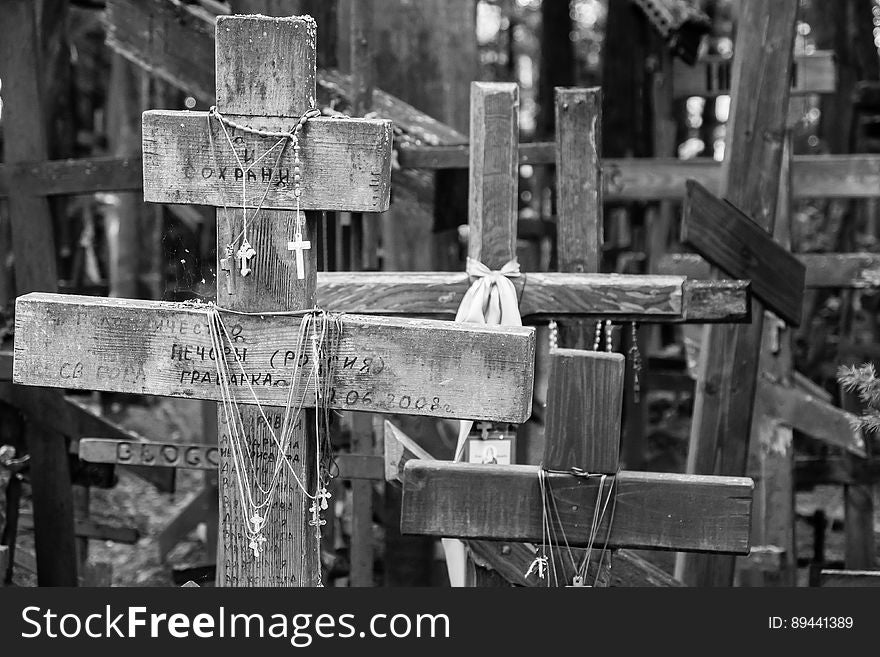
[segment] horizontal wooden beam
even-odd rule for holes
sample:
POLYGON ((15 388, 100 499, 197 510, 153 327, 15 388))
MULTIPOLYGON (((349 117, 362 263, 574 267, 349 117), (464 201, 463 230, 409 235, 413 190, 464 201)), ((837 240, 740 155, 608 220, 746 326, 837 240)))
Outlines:
MULTIPOLYGON (((750 299, 748 281, 690 281, 683 277, 633 276, 612 274, 528 273, 513 281, 518 288, 521 315, 528 317, 594 317, 651 322, 732 322, 749 320, 750 299)), ((364 314, 454 317, 470 282, 466 273, 380 272, 318 272, 318 305, 329 310, 364 314)))
MULTIPOLYGON (((177 0, 107 0, 105 23, 107 27, 107 44, 132 62, 198 99, 207 105, 215 103, 215 80, 214 47, 216 14, 205 11, 202 7, 177 0)), ((468 141, 464 135, 394 96, 377 88, 373 92, 372 112, 376 117, 391 120, 406 138, 425 144, 456 144, 468 141)), ((320 105, 344 109, 352 105, 356 92, 351 76, 332 70, 319 70, 317 78, 318 101, 320 105)))
MULTIPOLYGON (((344 315, 334 359, 329 406, 336 409, 503 421, 521 423, 530 416, 535 342, 533 327, 492 327, 431 320, 344 315)), ((17 298, 13 381, 27 385, 124 392, 200 399, 221 400, 221 394, 208 326, 210 307, 178 303, 34 293, 17 298)), ((234 345, 225 344, 229 362, 228 381, 238 402, 284 406, 287 402, 300 322, 286 315, 244 315, 222 313, 234 345)), ((314 407, 314 391, 305 392, 305 406, 314 407)), ((300 373, 299 387, 312 368, 307 363, 300 373)))
MULTIPOLYGON (((880 287, 880 254, 874 253, 811 253, 794 255, 805 266, 805 288, 810 289, 833 288, 854 289, 875 288, 880 287)), ((711 272, 710 264, 701 256, 693 253, 665 254, 658 263, 656 273, 666 275, 681 275, 690 278, 707 278, 711 272)))
POLYGON ((819 583, 819 587, 880 587, 880 570, 840 570, 824 569, 820 572, 819 583))
POLYGON ((797 387, 790 387, 770 380, 763 376, 759 378, 756 396, 756 404, 762 408, 763 412, 809 437, 829 445, 841 448, 850 453, 863 459, 867 456, 865 441, 861 431, 853 428, 857 416, 838 407, 797 387))
MULTIPOLYGON (((11 184, 24 184, 31 193, 42 196, 94 193, 100 191, 137 191, 143 188, 141 158, 100 157, 17 164, 14 169, 0 163, 0 198, 7 196, 11 184)), ((604 197, 606 201, 643 201, 680 200, 684 197, 686 179, 695 179, 715 193, 720 187, 720 166, 714 161, 704 158, 692 160, 634 158, 630 159, 608 159, 603 161, 604 197)), ((850 155, 797 156, 793 158, 793 195, 797 198, 874 198, 880 185, 880 155, 850 155)), ((402 167, 429 169, 468 167, 468 146, 399 146, 397 156, 402 167)), ((520 164, 550 165, 555 163, 555 145, 552 141, 520 144, 520 164)), ((382 118, 392 118, 386 112, 382 118)))
MULTIPOLYGON (((546 581, 538 578, 536 573, 526 574, 537 553, 534 545, 507 541, 491 541, 471 540, 467 542, 472 557, 481 566, 496 571, 510 583, 521 586, 537 586, 546 585, 546 581)), ((611 586, 657 586, 666 587, 683 585, 670 575, 627 550, 619 550, 614 553, 614 562, 611 572, 611 586)), ((435 460, 433 456, 391 422, 384 420, 384 441, 386 481, 402 486, 405 464, 413 459, 435 460)), ((582 550, 573 548, 577 553, 577 562, 583 558, 582 550)))
MULTIPOLYGON (((732 70, 732 59, 718 56, 711 56, 700 59, 695 65, 691 66, 676 58, 673 62, 672 77, 673 96, 678 99, 691 96, 712 97, 730 94, 732 70)), ((820 94, 835 93, 837 85, 837 70, 834 51, 816 51, 810 54, 796 54, 793 61, 791 95, 820 94)))
MULTIPOLYGON (((143 153, 144 199, 149 202, 242 207, 242 181, 249 181, 250 195, 243 201, 249 207, 292 210, 297 208, 294 181, 293 148, 287 148, 279 158, 276 151, 256 165, 256 160, 278 143, 278 138, 264 137, 230 127, 226 130, 236 142, 237 153, 232 153, 218 122, 202 112, 152 110, 143 113, 143 153), (251 163, 243 168, 238 164, 249 159, 251 163)), ((382 120, 319 118, 308 121, 299 136, 302 182, 301 209, 382 212, 388 208, 390 197, 390 178, 392 135, 390 122, 382 120)), ((275 132, 292 130, 297 120, 274 117, 229 117, 247 126, 275 132)))
MULTIPOLYGON (((111 541, 119 543, 132 545, 137 543, 141 537, 139 530, 133 527, 123 527, 104 523, 88 518, 75 519, 74 527, 75 535, 80 538, 84 538, 92 540, 111 541)), ((22 515, 19 520, 20 529, 30 530, 34 529, 33 517, 29 515, 22 515)))
MULTIPOLYGON (((151 441, 134 442, 119 440, 95 438, 82 438, 79 442, 79 457, 84 461, 96 463, 108 463, 120 465, 136 465, 152 468, 169 468, 214 470, 218 468, 220 449, 215 445, 199 443, 170 443, 151 441)), ((336 454, 335 460, 339 476, 344 479, 363 479, 384 481, 384 460, 378 456, 359 454, 336 454)))
POLYGON ((791 325, 799 326, 801 322, 805 274, 805 266, 760 226, 731 203, 721 200, 697 182, 688 180, 681 227, 681 239, 684 244, 694 249, 731 278, 751 279, 753 293, 765 306, 791 325))
MULTIPOLYGON (((616 505, 609 531, 610 512, 599 527, 595 541, 615 547, 735 553, 746 554, 749 548, 749 530, 753 481, 747 478, 684 475, 622 471, 616 476, 616 505)), ((401 531, 405 533, 480 539, 540 542, 542 537, 543 506, 537 466, 513 465, 480 465, 433 461, 409 460, 404 469, 401 531)), ((549 473, 547 478, 569 545, 583 547, 589 544, 599 479, 549 473)), ((563 529, 554 522, 551 528, 561 537, 563 529)))
POLYGON ((872 484, 880 481, 880 462, 873 459, 861 459, 844 456, 824 456, 820 457, 797 457, 795 463, 795 479, 798 489, 811 489, 818 485, 855 485, 872 484))

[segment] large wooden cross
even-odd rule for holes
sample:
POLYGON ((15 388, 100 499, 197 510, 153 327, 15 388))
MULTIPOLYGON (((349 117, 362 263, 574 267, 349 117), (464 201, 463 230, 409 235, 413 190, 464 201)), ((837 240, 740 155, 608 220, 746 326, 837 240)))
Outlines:
MULTIPOLYGON (((543 530, 544 504, 538 475, 542 467, 547 473, 552 543, 564 548, 563 535, 571 547, 603 546, 741 554, 748 553, 753 480, 745 478, 618 471, 621 407, 623 391, 623 355, 561 349, 551 351, 551 369, 544 454, 542 465, 479 465, 427 460, 412 451, 405 457, 391 458, 392 477, 399 476, 403 483, 402 532, 475 539, 526 541, 539 545, 547 537, 543 530), (597 503, 604 506, 605 497, 598 497, 599 476, 585 477, 583 473, 613 476, 615 498, 594 532, 592 526, 597 503), (402 465, 402 473, 392 471, 402 465)), ((559 551, 559 578, 569 584, 573 572, 564 549, 559 551)), ((513 554, 509 551, 496 553, 493 564, 508 568, 500 554, 513 554)), ((527 562, 517 555, 520 568, 527 562)))
MULTIPOLYGON (((287 247, 296 225, 292 149, 278 162, 249 170, 239 168, 215 121, 201 112, 147 112, 144 116, 144 194, 147 201, 231 206, 218 211, 218 256, 240 231, 241 183, 256 180, 262 193, 266 189, 262 217, 251 221, 252 275, 243 276, 230 266, 230 284, 218 277, 217 300, 221 307, 250 314, 225 314, 233 339, 227 354, 245 371, 229 381, 240 403, 259 402, 273 424, 280 424, 286 402, 299 319, 271 313, 305 309, 315 306, 316 260, 306 253, 304 279, 297 278, 294 255, 287 247)), ((487 329, 439 321, 345 315, 328 402, 331 408, 517 422, 523 422, 530 413, 535 333, 531 328, 487 329)), ((17 299, 14 382, 42 386, 117 391, 214 400, 221 399, 205 308, 190 304, 32 294, 17 299)), ((233 122, 265 131, 289 130, 315 102, 315 22, 306 16, 281 19, 236 16, 217 19, 217 110, 233 122)), ((383 211, 389 203, 391 131, 388 121, 319 119, 309 120, 300 137, 303 182, 302 209, 383 211)), ((286 471, 266 527, 271 548, 254 558, 244 536, 224 420, 221 416, 219 465, 222 539, 218 562, 219 585, 314 585, 321 571, 308 544, 308 503, 286 471)), ((245 408, 242 418, 253 460, 274 461, 277 452, 256 408, 245 408)), ((296 462, 300 479, 313 481, 314 439, 300 421, 292 439, 289 457, 296 462)), ((229 127, 238 158, 249 165, 277 140, 229 127)), ((302 235, 307 240, 314 227, 311 218, 302 235)), ((308 395, 304 405, 315 406, 314 394, 308 395)), ((248 205, 255 206, 260 198, 248 198, 248 205)), ((268 480, 268 467, 258 475, 268 480)))

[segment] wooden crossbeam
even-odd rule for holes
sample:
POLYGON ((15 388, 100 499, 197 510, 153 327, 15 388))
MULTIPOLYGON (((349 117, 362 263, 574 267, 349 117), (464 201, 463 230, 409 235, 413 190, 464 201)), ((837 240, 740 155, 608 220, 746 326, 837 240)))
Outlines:
MULTIPOLYGON (((521 315, 555 317, 573 315, 620 319, 637 318, 641 321, 676 322, 749 321, 749 284, 745 281, 692 281, 683 277, 633 276, 614 274, 529 273, 513 282, 519 289, 521 315)), ((323 308, 366 314, 440 316, 453 318, 470 283, 466 273, 389 272, 320 272, 318 276, 318 299, 323 308)))
POLYGON ((773 239, 772 235, 730 203, 721 200, 694 181, 688 181, 681 230, 681 238, 684 244, 696 250, 728 275, 737 278, 751 280, 755 296, 790 325, 799 326, 801 322, 805 272, 804 266, 785 248, 773 239))
MULTIPOLYGON (((111 541, 118 543, 133 545, 137 543, 141 537, 139 530, 133 527, 123 527, 100 522, 87 518, 77 518, 74 523, 75 535, 79 538, 83 538, 92 540, 111 541)), ((29 515, 22 515, 19 520, 19 528, 26 530, 32 530, 34 526, 33 517, 29 515)))
MULTIPOLYGON (((811 253, 794 255, 805 267, 805 289, 841 288, 846 289, 860 289, 880 287, 880 254, 872 253, 811 253)), ((663 275, 681 275, 690 278, 705 278, 710 275, 711 267, 701 255, 690 253, 665 254, 659 261, 656 273, 663 275)))
MULTIPOLYGON (((514 422, 523 422, 530 413, 535 342, 534 329, 522 327, 491 328, 420 319, 398 319, 345 315, 333 383, 332 408, 514 422), (481 384, 491 378, 493 386, 481 384)), ((34 293, 17 299, 14 381, 21 384, 217 400, 221 399, 205 309, 173 303, 34 293)), ((240 403, 286 404, 289 376, 299 322, 286 316, 227 315, 226 320, 238 350, 229 353, 232 386, 240 403)), ((315 405, 311 391, 306 398, 306 406, 315 405)))
MULTIPOLYGON (((296 209, 292 170, 293 148, 286 149, 280 159, 274 154, 253 168, 254 153, 265 153, 279 139, 257 135, 228 127, 227 131, 244 154, 241 166, 225 144, 225 135, 217 121, 209 121, 207 113, 199 112, 154 110, 143 113, 144 197, 147 202, 242 206, 242 180, 259 189, 246 199, 247 206, 269 209, 296 209)), ((309 120, 300 137, 303 176, 301 206, 303 210, 342 210, 379 212, 387 210, 390 196, 391 122, 360 119, 318 119, 309 120), (371 189, 373 194, 365 194, 363 189, 371 189)), ((291 131, 296 123, 296 118, 235 117, 240 124, 272 132, 291 131)))
MULTIPOLYGON (((479 565, 494 570, 511 583, 523 586, 539 586, 545 584, 535 573, 525 576, 536 555, 535 546, 507 541, 491 541, 469 540, 468 544, 471 554, 479 565)), ((610 585, 619 586, 682 586, 672 576, 627 550, 621 550, 614 553, 610 585)), ((434 461, 434 457, 390 421, 385 419, 384 426, 385 475, 388 482, 402 486, 406 462, 415 459, 434 461)))
MULTIPOLYGON (((682 475, 621 471, 616 478, 617 503, 608 543, 610 547, 747 553, 752 484, 749 478, 682 475)), ((464 538, 541 542, 542 538, 542 500, 537 467, 521 465, 483 465, 411 460, 405 464, 403 482, 404 490, 401 526, 402 532, 464 538)), ((547 477, 570 545, 584 547, 588 545, 599 479, 551 473, 547 477)), ((596 534, 603 542, 609 527, 607 516, 596 534)), ((554 525, 558 536, 563 529, 554 525)))
MULTIPOLYGON (((174 443, 151 441, 132 442, 123 440, 96 438, 82 438, 79 442, 78 456, 84 461, 96 463, 107 463, 119 465, 134 465, 150 468, 217 470, 221 451, 216 445, 200 443, 174 443)), ((344 479, 358 479, 380 481, 384 481, 384 461, 381 457, 361 454, 337 454, 334 458, 338 471, 338 476, 344 479)))
MULTIPOLYGON (((0 164, 0 198, 8 197, 11 184, 23 184, 33 195, 44 196, 92 193, 102 191, 134 191, 142 189, 142 159, 138 157, 98 157, 40 162, 27 162, 14 165, 0 164)), ((686 180, 693 179, 714 193, 720 191, 720 165, 709 159, 680 160, 667 158, 602 159, 604 198, 613 201, 636 200, 651 201, 684 199, 686 180)), ((875 198, 880 184, 880 154, 852 154, 846 155, 794 156, 792 164, 792 193, 794 198, 875 198)), ((468 145, 455 146, 421 146, 401 145, 398 150, 398 160, 402 167, 428 169, 466 169, 468 165, 468 145)), ((556 146, 552 141, 519 144, 519 164, 545 165, 554 163, 556 146)), ((384 113, 382 118, 391 118, 390 113, 384 113)))
MULTIPOLYGON (((673 63, 673 94, 675 98, 683 98, 691 96, 712 97, 731 94, 732 70, 732 59, 718 56, 707 56, 699 60, 695 65, 690 66, 676 58, 673 63)), ((792 68, 791 95, 822 94, 835 93, 837 86, 837 71, 835 57, 833 51, 816 51, 810 54, 801 54, 795 55, 792 68)))

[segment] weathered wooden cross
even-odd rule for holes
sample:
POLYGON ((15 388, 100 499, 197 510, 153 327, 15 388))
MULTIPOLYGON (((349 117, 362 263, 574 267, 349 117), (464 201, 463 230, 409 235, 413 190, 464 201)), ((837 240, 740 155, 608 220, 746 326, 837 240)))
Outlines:
MULTIPOLYGON (((297 222, 292 148, 276 161, 273 153, 256 168, 257 160, 277 141, 240 128, 228 127, 236 153, 224 148, 218 123, 203 112, 147 112, 144 116, 144 188, 147 201, 218 205, 218 255, 236 241, 243 227, 240 210, 242 183, 256 182, 260 190, 245 203, 253 210, 262 201, 262 212, 250 221, 249 240, 256 252, 249 277, 229 266, 230 286, 218 279, 217 301, 231 330, 227 354, 243 372, 233 371, 228 381, 240 404, 258 402, 275 429, 280 427, 288 394, 299 321, 283 313, 315 307, 316 260, 306 254, 304 279, 299 280, 288 244, 297 222)), ((489 329, 428 320, 350 316, 344 316, 328 403, 331 408, 517 422, 526 420, 531 406, 535 331, 530 328, 489 329)), ((205 307, 189 304, 32 294, 17 299, 14 380, 18 383, 56 387, 117 391, 214 400, 222 399, 205 307)), ((290 130, 315 101, 315 22, 306 16, 282 19, 238 16, 217 19, 217 111, 238 125, 269 132, 290 130)), ((391 131, 388 121, 317 119, 308 121, 300 136, 303 210, 383 211, 389 202, 391 131)), ((320 568, 309 545, 308 502, 290 474, 283 472, 277 500, 269 514, 266 531, 271 547, 255 558, 247 546, 222 416, 219 461, 222 540, 218 558, 219 585, 313 585, 319 581, 320 568)), ((249 406, 241 411, 252 460, 269 464, 278 456, 259 410, 249 406)), ((302 480, 313 481, 314 436, 309 437, 308 422, 297 424, 289 454, 302 480)), ((267 464, 257 474, 264 487, 271 474, 267 464)), ((305 240, 315 227, 310 217, 302 234, 305 240)), ((314 393, 308 393, 304 406, 315 406, 314 393)))
MULTIPOLYGON (((753 482, 748 478, 619 471, 618 459, 624 364, 622 355, 562 349, 552 351, 544 453, 542 465, 478 465, 425 460, 403 438, 403 446, 389 446, 391 477, 403 479, 402 532, 497 541, 526 541, 539 545, 547 539, 560 549, 556 556, 559 583, 570 584, 574 571, 564 543, 572 547, 620 547, 748 554, 751 505, 753 482), (539 479, 540 468, 545 469, 549 494, 545 499, 539 479), (549 508, 550 534, 543 529, 545 503, 549 508), (613 478, 613 500, 601 514, 613 478), (602 474, 608 475, 603 495, 598 495, 602 474), (592 520, 598 504, 601 521, 594 529, 592 520)), ((529 548, 524 557, 522 545, 493 550, 491 543, 470 544, 479 556, 515 582, 541 585, 522 570, 536 550, 529 548)), ((386 433, 386 445, 396 432, 386 433)))

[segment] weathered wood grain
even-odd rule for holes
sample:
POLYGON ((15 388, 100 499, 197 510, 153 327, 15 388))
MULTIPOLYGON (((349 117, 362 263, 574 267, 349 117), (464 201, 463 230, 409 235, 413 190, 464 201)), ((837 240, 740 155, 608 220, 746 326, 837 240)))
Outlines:
POLYGON ((697 251, 726 274, 734 278, 751 280, 754 295, 789 324, 797 327, 801 324, 805 273, 805 266, 784 247, 774 240, 771 234, 752 221, 734 206, 717 198, 696 182, 690 180, 687 184, 688 192, 684 204, 681 237, 682 242, 697 251))
MULTIPOLYGON (((469 540, 468 545, 470 554, 478 565, 495 571, 512 584, 523 586, 545 586, 546 582, 538 578, 536 573, 525 575, 536 555, 534 545, 504 541, 491 541, 469 540)), ((611 577, 613 586, 682 586, 676 580, 655 566, 626 550, 615 551, 611 577)), ((405 463, 413 459, 435 460, 433 456, 391 422, 384 420, 384 446, 386 466, 386 481, 402 486, 405 463)), ((573 548, 576 553, 576 560, 580 561, 583 555, 581 549, 573 548)), ((574 573, 563 567, 568 580, 574 573)))
POLYGON ((600 89, 569 89, 557 87, 555 92, 557 206, 559 221, 557 236, 557 257, 559 270, 569 272, 599 272, 603 239, 602 216, 601 142, 599 125, 602 98, 600 89))
MULTIPOLYGON (((621 471, 616 478, 617 502, 608 542, 609 547, 623 547, 696 551, 715 551, 743 554, 748 552, 752 483, 751 479, 621 471)), ((542 505, 537 466, 480 465, 412 460, 405 465, 401 527, 403 532, 458 537, 540 542, 542 538, 542 505)), ((582 547, 588 545, 599 479, 550 473, 548 479, 570 545, 582 547)), ((608 528, 607 516, 597 532, 603 544, 608 528)), ((561 537, 561 529, 553 522, 554 529, 561 537)))
MULTIPOLYGON (((794 0, 775 2, 772 6, 760 0, 742 0, 738 17, 732 85, 732 102, 721 175, 722 184, 721 195, 746 214, 761 230, 774 233, 790 86, 792 57, 798 2, 794 0)), ((754 300, 751 324, 731 326, 713 326, 707 329, 701 354, 687 465, 687 473, 741 475, 746 473, 764 318, 763 304, 754 300)), ((733 582, 734 559, 684 555, 677 565, 676 576, 688 585, 729 585, 733 582)))
POLYGON ((796 387, 785 386, 762 377, 759 381, 757 391, 758 403, 773 416, 785 424, 816 440, 832 446, 841 448, 857 457, 866 458, 866 446, 862 432, 853 428, 857 416, 796 387))
MULTIPOLYGON (((40 20, 39 11, 41 7, 27 0, 13 0, 4 4, 0 16, 0 71, 6 103, 3 114, 3 161, 12 167, 21 162, 46 159, 48 152, 47 126, 52 122, 46 114, 42 44, 58 37, 48 27, 52 20, 40 20)), ((30 477, 35 518, 35 548, 39 565, 38 582, 39 586, 76 586, 78 582, 69 465, 63 435, 55 431, 41 429, 33 422, 26 426, 24 438, 30 455, 30 477)), ((19 294, 35 291, 55 292, 58 284, 52 214, 47 199, 30 195, 13 176, 9 190, 7 230, 11 230, 11 247, 14 254, 15 293, 19 294)), ((47 409, 64 405, 61 393, 14 388, 11 394, 16 406, 47 409)), ((12 300, 4 295, 0 302, 7 304, 12 300)))
POLYGON ((513 83, 472 82, 471 87, 471 99, 469 205, 468 225, 469 229, 468 256, 496 271, 516 256, 516 223, 518 204, 518 172, 517 159, 519 100, 519 86, 513 83))
MULTIPOLYGON (((126 191, 142 189, 142 158, 97 157, 43 162, 23 162, 12 167, 0 163, 0 197, 8 196, 13 177, 36 196, 91 193, 97 191, 126 191)), ((692 178, 714 193, 720 189, 720 165, 712 161, 653 158, 603 159, 603 193, 606 200, 682 200, 685 195, 685 182, 692 178)), ((873 154, 798 156, 793 158, 793 197, 798 198, 874 198, 880 183, 880 156, 873 154)), ((468 145, 455 146, 423 146, 401 145, 397 152, 401 166, 426 169, 468 168, 468 145)), ((409 129, 417 130, 420 139, 437 141, 450 140, 466 141, 462 135, 444 130, 445 126, 412 108, 417 115, 409 129)), ((519 164, 552 164, 555 160, 555 144, 550 141, 519 144, 519 164)), ((390 110, 374 113, 393 122, 395 129, 399 128, 398 103, 389 102, 390 110)))
MULTIPOLYGON (((673 93, 675 98, 684 98, 690 96, 714 97, 731 94, 732 68, 732 59, 718 56, 709 56, 699 60, 695 65, 691 66, 676 57, 673 62, 673 93)), ((791 96, 834 93, 837 85, 837 73, 835 57, 833 51, 816 51, 810 54, 799 54, 795 56, 792 67, 791 96)))
MULTIPOLYGON (((251 169, 251 164, 279 141, 226 127, 237 146, 238 158, 247 163, 244 170, 238 164, 217 121, 210 122, 215 147, 212 152, 207 113, 182 111, 147 111, 143 118, 144 178, 144 199, 150 202, 242 206, 242 179, 248 183, 247 207, 257 207, 268 186, 268 192, 262 207, 266 209, 297 209, 293 181, 293 148, 288 146, 276 167, 278 147, 251 169)), ((302 187, 301 208, 305 210, 344 210, 381 212, 388 208, 390 193, 391 123, 386 121, 318 118, 307 122, 301 133, 302 187)), ((273 131, 292 129, 297 119, 250 117, 236 115, 227 117, 250 126, 273 131)))
MULTIPOLYGON (((333 382, 336 393, 329 401, 332 408, 516 422, 523 422, 530 413, 534 350, 534 329, 518 327, 491 328, 420 319, 398 319, 345 315, 333 382)), ((106 390, 216 400, 221 399, 208 331, 206 310, 174 303, 57 295, 33 294, 18 298, 16 306, 16 343, 13 379, 16 383, 64 388, 106 390)), ((229 356, 233 387, 239 402, 269 404, 285 404, 299 320, 283 316, 247 316, 224 314, 228 329, 239 338, 234 345, 243 361, 235 362, 235 352, 229 356)), ((314 406, 313 392, 308 392, 305 405, 314 406)))
MULTIPOLYGON (((119 465, 136 465, 148 468, 177 468, 184 469, 217 470, 221 453, 219 447, 213 444, 193 443, 172 443, 152 441, 128 441, 115 439, 93 438, 84 438, 79 441, 78 455, 84 461, 96 463, 109 463, 119 465)), ((358 454, 336 454, 335 460, 339 476, 345 479, 384 480, 384 462, 382 457, 358 454)))
POLYGON ((139 66, 206 103, 213 103, 215 94, 214 41, 214 25, 216 17, 199 6, 175 0, 107 0, 104 20, 107 30, 106 41, 109 46, 139 66))
POLYGON ((619 468, 619 460, 625 360, 623 354, 585 351, 570 349, 557 349, 550 352, 550 366, 545 425, 545 445, 542 466, 549 471, 568 471, 573 468, 590 473, 616 473, 619 468))
MULTIPOLYGON (((805 288, 810 289, 835 288, 851 289, 880 288, 880 254, 866 253, 820 253, 796 254, 795 256, 805 267, 805 288)), ((686 253, 677 253, 664 255, 658 263, 657 273, 665 275, 681 275, 690 278, 705 278, 709 276, 711 268, 708 262, 698 254, 686 253)))
MULTIPOLYGON (((578 316, 665 322, 749 321, 749 281, 694 281, 679 277, 636 276, 615 274, 572 274, 552 273, 529 273, 513 281, 519 292, 522 317, 553 317, 578 316)), ((461 273, 393 272, 319 272, 318 277, 318 299, 321 307, 331 310, 368 314, 454 317, 469 284, 467 275, 461 273)))

